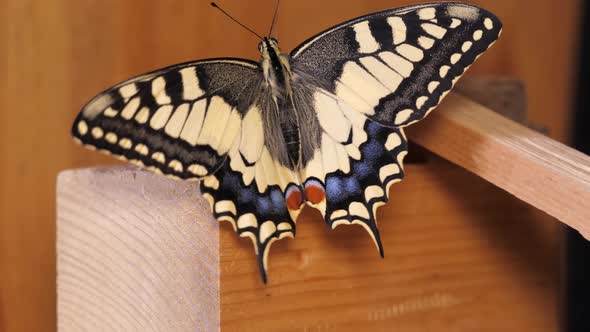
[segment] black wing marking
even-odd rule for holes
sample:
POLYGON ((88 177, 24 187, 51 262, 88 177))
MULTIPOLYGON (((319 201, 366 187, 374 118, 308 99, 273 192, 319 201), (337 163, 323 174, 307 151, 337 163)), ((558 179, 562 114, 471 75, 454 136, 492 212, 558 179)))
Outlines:
POLYGON ((501 23, 494 15, 478 7, 459 3, 436 3, 410 6, 381 12, 357 18, 334 27, 311 38, 292 51, 293 67, 318 78, 323 78, 322 86, 374 121, 386 126, 403 127, 422 119, 438 104, 460 76, 498 37, 501 31, 501 23))
POLYGON ((108 152, 157 172, 184 179, 201 178, 213 172, 219 168, 232 145, 239 144, 241 123, 253 102, 261 77, 257 63, 248 60, 234 59, 211 59, 177 65, 151 72, 123 82, 99 94, 83 107, 75 121, 72 130, 72 135, 84 145, 108 152))

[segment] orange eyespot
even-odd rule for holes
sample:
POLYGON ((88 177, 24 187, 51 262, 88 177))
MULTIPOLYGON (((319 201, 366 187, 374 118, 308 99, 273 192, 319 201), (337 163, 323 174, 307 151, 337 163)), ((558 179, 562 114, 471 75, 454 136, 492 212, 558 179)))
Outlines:
POLYGON ((308 201, 313 204, 317 204, 321 202, 325 199, 325 192, 323 186, 319 181, 315 180, 310 180, 306 182, 305 187, 305 193, 307 201, 308 201))
POLYGON ((291 210, 295 210, 299 209, 299 208, 303 202, 302 192, 296 187, 291 187, 287 190, 286 195, 286 199, 287 207, 291 210))

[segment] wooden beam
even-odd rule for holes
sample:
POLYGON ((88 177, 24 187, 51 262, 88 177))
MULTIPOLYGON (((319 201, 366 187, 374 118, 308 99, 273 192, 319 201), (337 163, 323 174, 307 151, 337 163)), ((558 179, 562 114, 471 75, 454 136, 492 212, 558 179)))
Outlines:
POLYGON ((436 111, 431 114, 427 120, 408 128, 408 136, 416 143, 454 163, 472 172, 574 228, 587 238, 590 238, 590 157, 506 118, 467 98, 451 92, 436 111))

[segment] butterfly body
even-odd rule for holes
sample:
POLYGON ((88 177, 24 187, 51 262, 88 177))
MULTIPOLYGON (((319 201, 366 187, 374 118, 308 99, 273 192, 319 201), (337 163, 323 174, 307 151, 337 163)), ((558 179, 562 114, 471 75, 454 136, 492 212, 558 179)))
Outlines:
POLYGON ((275 38, 265 37, 259 44, 261 62, 230 58, 195 61, 154 71, 123 82, 101 93, 84 106, 72 128, 74 137, 86 145, 121 156, 140 166, 180 179, 200 179, 203 195, 210 203, 214 216, 219 220, 229 221, 240 236, 251 238, 259 260, 260 270, 266 282, 267 254, 273 241, 295 235, 295 223, 304 204, 318 209, 331 229, 343 225, 360 225, 366 229, 383 256, 383 250, 376 222, 376 209, 389 200, 389 186, 403 179, 403 159, 407 152, 407 142, 403 128, 424 118, 442 99, 461 75, 500 36, 501 24, 493 14, 475 6, 459 3, 439 3, 408 6, 363 16, 338 25, 310 38, 288 54, 282 54, 275 38))

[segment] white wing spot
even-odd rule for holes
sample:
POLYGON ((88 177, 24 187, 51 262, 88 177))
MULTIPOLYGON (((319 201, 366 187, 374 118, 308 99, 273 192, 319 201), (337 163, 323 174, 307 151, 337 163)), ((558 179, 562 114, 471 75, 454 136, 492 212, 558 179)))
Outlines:
POLYGON ((238 228, 241 229, 249 228, 251 227, 256 228, 258 227, 257 220, 255 215, 251 213, 247 213, 239 217, 237 223, 238 228))
POLYGON ((365 21, 352 25, 356 35, 356 40, 359 44, 359 53, 369 53, 376 52, 380 46, 371 33, 369 26, 369 21, 365 21))
POLYGON ((460 26, 461 25, 461 21, 459 19, 453 18, 451 23, 450 28, 454 29, 460 26))
POLYGON ((135 97, 132 99, 126 104, 121 113, 121 117, 122 117, 127 120, 131 119, 134 115, 138 108, 140 104, 140 99, 139 97, 135 97))
POLYGON ((105 135, 105 140, 110 143, 113 144, 115 144, 116 143, 118 139, 117 135, 113 132, 110 132, 105 135))
POLYGON ((477 41, 481 39, 483 35, 483 31, 481 30, 476 30, 473 34, 473 38, 476 42, 477 41))
POLYGON ((174 138, 178 138, 188 115, 189 108, 189 104, 185 103, 177 107, 167 124, 165 128, 165 132, 170 136, 174 138))
POLYGON ((385 146, 387 150, 392 150, 402 144, 402 141, 400 137, 397 133, 392 133, 388 136, 385 146))
POLYGON ((373 199, 376 198, 380 198, 385 196, 385 194, 382 188, 381 187, 376 185, 373 185, 366 188, 364 193, 366 202, 368 202, 373 199))
POLYGON ((171 99, 170 98, 166 93, 165 86, 166 88, 166 82, 164 78, 165 77, 160 76, 153 80, 152 85, 152 94, 154 98, 158 104, 163 105, 171 103, 171 99))
POLYGON ((78 133, 82 136, 86 135, 88 132, 88 127, 87 123, 83 120, 82 120, 78 122, 77 129, 78 133))
POLYGON ((148 147, 146 145, 142 144, 138 144, 137 146, 136 144, 135 151, 138 153, 145 156, 148 155, 149 151, 148 147))
POLYGON ((444 65, 440 68, 439 73, 441 77, 441 78, 445 78, 448 73, 448 72, 450 69, 450 67, 445 65, 444 65))
POLYGON ((261 225, 260 230, 260 235, 259 233, 260 238, 260 242, 263 243, 276 232, 276 227, 273 221, 266 221, 261 225))
POLYGON ((101 137, 105 134, 104 133, 100 127, 94 127, 90 133, 92 134, 92 138, 93 137, 96 139, 103 138, 101 137))
POLYGON ((179 71, 181 75, 183 88, 183 99, 188 100, 194 100, 203 95, 205 93, 201 90, 198 79, 196 75, 196 67, 188 67, 182 69, 179 71))
POLYGON ((405 78, 409 77, 413 70, 414 66, 411 62, 396 54, 392 52, 380 52, 379 56, 387 65, 400 74, 405 78))
POLYGON ((172 168, 174 170, 179 173, 182 173, 183 171, 183 166, 181 162, 177 160, 172 160, 168 165, 168 167, 172 168))
POLYGON ((452 64, 455 64, 461 59, 462 55, 458 53, 456 53, 451 56, 450 60, 452 64))
POLYGON ((124 138, 119 141, 119 145, 124 149, 131 149, 132 145, 133 145, 131 140, 128 138, 124 138))
POLYGON ((144 106, 140 110, 135 116, 135 121, 139 123, 140 124, 144 124, 148 121, 149 117, 149 108, 148 108, 144 106))
POLYGON ((442 39, 446 33, 447 30, 437 25, 430 23, 422 23, 421 26, 425 32, 438 39, 442 39))
POLYGON ((119 92, 124 99, 127 100, 135 95, 138 91, 135 83, 130 83, 119 88, 119 92))
POLYGON ((379 100, 390 93, 388 89, 369 73, 353 61, 349 61, 344 65, 342 74, 340 80, 337 84, 336 89, 336 94, 342 98, 342 88, 340 88, 341 82, 346 87, 352 90, 357 94, 363 97, 364 101, 366 101, 370 108, 358 110, 368 114, 373 114, 375 106, 379 105, 379 100))
POLYGON ((420 19, 424 20, 428 20, 436 18, 435 17, 435 12, 436 14, 435 8, 424 8, 419 10, 418 9, 417 13, 420 19))
POLYGON ((287 222, 283 222, 279 224, 277 228, 279 231, 292 230, 292 226, 288 223, 287 222))
POLYGON ((396 116, 394 121, 396 125, 398 125, 404 122, 409 119, 411 115, 414 111, 411 109, 404 109, 406 110, 399 111, 396 116))
POLYGON ((406 41, 407 28, 402 18, 397 16, 392 16, 394 17, 388 17, 387 20, 388 24, 390 25, 392 29, 393 41, 394 45, 397 45, 402 43, 406 41))
POLYGON ((484 21, 484 25, 487 30, 489 30, 493 29, 493 22, 490 18, 486 18, 484 21))
POLYGON ((422 60, 424 56, 424 52, 420 49, 416 47, 409 44, 402 44, 397 47, 396 46, 396 51, 401 55, 407 59, 414 62, 417 62, 422 60))
POLYGON ((422 107, 428 99, 428 97, 426 96, 422 96, 418 98, 417 97, 416 105, 418 109, 422 108, 422 107))
POLYGON ((207 170, 204 166, 197 164, 193 164, 188 167, 188 171, 198 176, 202 176, 206 175, 208 171, 207 170))
POLYGON ((466 52, 472 47, 472 43, 471 41, 467 41, 463 43, 462 48, 461 47, 462 52, 466 52))
POLYGON ((103 115, 107 117, 112 117, 110 118, 117 116, 118 112, 119 111, 114 110, 112 107, 108 107, 103 113, 103 115))
POLYGON ((180 138, 181 138, 190 144, 195 146, 200 133, 205 114, 206 99, 201 99, 193 104, 193 106, 189 115, 180 134, 180 138))
POLYGON ((333 220, 345 217, 349 214, 348 213, 346 210, 341 209, 333 212, 330 216, 330 220, 334 221, 333 220))
POLYGON ((212 175, 204 178, 203 183, 204 186, 208 188, 213 188, 211 189, 217 190, 219 187, 219 182, 217 178, 213 175, 212 175))
POLYGON ((349 210, 350 214, 356 216, 361 217, 365 219, 369 219, 370 217, 369 212, 365 206, 362 203, 358 202, 352 202, 349 206, 349 210))
POLYGON ((161 152, 156 152, 152 154, 151 158, 163 164, 165 163, 165 155, 161 152))
POLYGON ((390 164, 381 168, 379 172, 379 176, 381 181, 384 183, 388 176, 394 175, 400 173, 400 167, 396 164, 390 164))
POLYGON ((218 201, 215 205, 215 212, 218 213, 230 212, 234 215, 237 215, 236 207, 234 203, 232 201, 226 200, 222 200, 224 201, 218 201))
POLYGON ((418 43, 422 48, 427 50, 433 47, 435 40, 431 38, 422 36, 418 38, 418 43))
POLYGON ((150 125, 154 130, 158 130, 164 127, 168 120, 172 112, 173 106, 171 105, 166 105, 160 107, 153 116, 150 121, 150 125))
POLYGON ((431 93, 433 93, 439 85, 440 83, 437 81, 433 81, 428 84, 428 91, 431 93))
MULTIPOLYGON (((396 91, 403 79, 402 76, 391 69, 386 65, 372 56, 368 56, 360 59, 361 64, 374 76, 384 85, 392 92, 396 91)), ((340 140, 341 142, 346 140, 346 137, 344 140, 340 140)))

